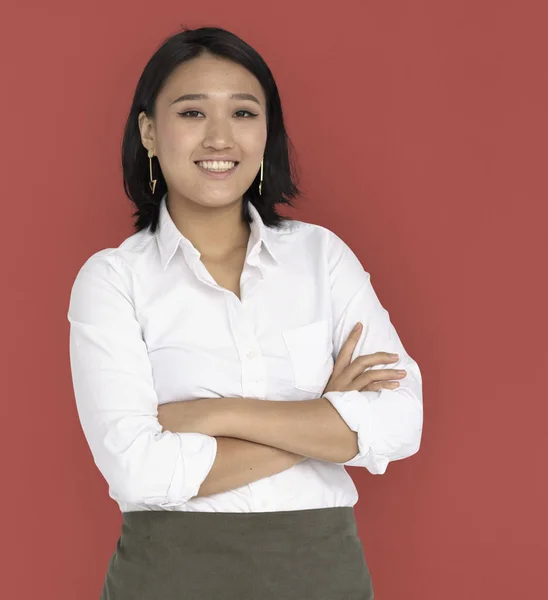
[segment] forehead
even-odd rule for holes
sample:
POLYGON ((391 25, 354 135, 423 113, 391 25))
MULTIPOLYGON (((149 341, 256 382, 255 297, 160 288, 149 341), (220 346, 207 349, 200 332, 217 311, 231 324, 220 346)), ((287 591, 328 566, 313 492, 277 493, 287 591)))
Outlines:
POLYGON ((207 55, 203 55, 177 66, 167 80, 161 94, 168 103, 184 93, 205 93, 215 97, 222 98, 232 93, 247 92, 256 95, 264 106, 265 99, 261 85, 252 73, 239 64, 223 58, 207 55))

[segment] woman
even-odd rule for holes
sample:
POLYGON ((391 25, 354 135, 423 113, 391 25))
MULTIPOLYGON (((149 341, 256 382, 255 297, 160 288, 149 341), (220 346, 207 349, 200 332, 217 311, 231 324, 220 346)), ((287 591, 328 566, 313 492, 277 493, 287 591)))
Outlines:
POLYGON ((348 245, 327 228, 279 216, 276 204, 289 204, 300 193, 294 180, 279 94, 270 70, 255 50, 227 30, 210 27, 183 31, 167 40, 148 62, 137 85, 124 136, 122 154, 125 191, 137 209, 136 232, 116 247, 98 251, 85 262, 74 281, 69 307, 71 368, 79 418, 95 461, 122 513, 122 531, 105 577, 101 600, 182 599, 371 600, 374 592, 352 509, 359 497, 345 466, 362 466, 375 475, 384 473, 389 462, 410 456, 419 450, 422 427, 422 380, 418 365, 406 352, 363 267, 348 245))

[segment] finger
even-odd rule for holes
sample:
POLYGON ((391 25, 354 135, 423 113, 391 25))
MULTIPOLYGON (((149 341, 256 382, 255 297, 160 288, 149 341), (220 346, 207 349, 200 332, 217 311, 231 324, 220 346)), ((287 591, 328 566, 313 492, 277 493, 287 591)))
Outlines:
POLYGON ((395 370, 385 369, 380 370, 376 369, 371 369, 356 377, 352 385, 363 387, 376 383, 398 382, 405 378, 406 374, 399 374, 399 372, 395 370))
POLYGON ((358 356, 351 364, 346 367, 348 371, 349 376, 353 378, 356 377, 365 370, 381 364, 388 364, 398 361, 398 357, 385 352, 378 352, 371 354, 358 356))
POLYGON ((359 340, 363 327, 362 323, 358 322, 351 331, 348 337, 342 346, 338 354, 334 365, 333 372, 335 375, 343 371, 350 363, 352 359, 352 355, 359 340))
POLYGON ((383 389, 396 389, 400 386, 399 382, 382 381, 380 382, 374 382, 360 389, 360 391, 379 391, 383 389))

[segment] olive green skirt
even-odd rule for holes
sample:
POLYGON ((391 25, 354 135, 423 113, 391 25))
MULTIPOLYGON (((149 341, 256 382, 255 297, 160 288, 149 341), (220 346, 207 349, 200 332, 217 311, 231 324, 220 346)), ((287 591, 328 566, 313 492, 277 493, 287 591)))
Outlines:
POLYGON ((374 596, 371 578, 357 529, 353 506, 293 511, 235 513, 172 511, 139 511, 122 513, 123 519, 121 534, 109 563, 100 600, 373 600, 374 596))

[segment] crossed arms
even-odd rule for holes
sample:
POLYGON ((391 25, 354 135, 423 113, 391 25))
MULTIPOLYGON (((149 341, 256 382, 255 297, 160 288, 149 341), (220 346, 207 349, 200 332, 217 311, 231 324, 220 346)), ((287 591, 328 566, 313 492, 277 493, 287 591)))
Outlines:
POLYGON ((344 463, 358 454, 357 434, 350 429, 326 398, 303 401, 277 401, 246 398, 206 398, 197 400, 176 402, 162 405, 158 409, 158 419, 164 430, 181 433, 196 432, 217 437, 217 453, 213 466, 203 482, 197 495, 204 496, 229 490, 275 474, 309 458, 313 458, 331 462, 344 463))

